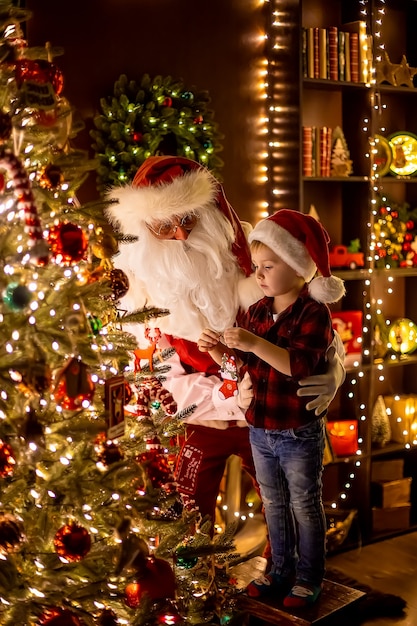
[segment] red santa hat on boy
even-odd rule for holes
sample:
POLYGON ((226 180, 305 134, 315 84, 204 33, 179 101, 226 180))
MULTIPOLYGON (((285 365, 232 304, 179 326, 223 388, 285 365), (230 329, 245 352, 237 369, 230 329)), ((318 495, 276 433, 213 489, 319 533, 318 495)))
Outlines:
POLYGON ((199 212, 217 207, 232 225, 235 235, 231 250, 237 258, 238 264, 247 277, 252 273, 250 252, 245 234, 238 217, 227 200, 222 186, 207 169, 195 161, 179 156, 152 156, 145 160, 138 170, 131 185, 116 187, 107 195, 107 199, 116 201, 105 209, 106 214, 112 223, 120 228, 125 235, 139 235, 143 223, 150 225, 154 221, 169 220, 174 215, 179 217, 191 212, 199 212))
POLYGON ((329 260, 328 244, 330 240, 328 233, 316 219, 298 211, 287 209, 282 209, 258 223, 249 235, 249 242, 259 241, 268 247, 288 265, 304 278, 308 285, 309 292, 312 298, 319 302, 331 303, 339 300, 345 293, 344 282, 339 278, 331 275, 329 260), (317 271, 322 275, 314 277, 317 271))

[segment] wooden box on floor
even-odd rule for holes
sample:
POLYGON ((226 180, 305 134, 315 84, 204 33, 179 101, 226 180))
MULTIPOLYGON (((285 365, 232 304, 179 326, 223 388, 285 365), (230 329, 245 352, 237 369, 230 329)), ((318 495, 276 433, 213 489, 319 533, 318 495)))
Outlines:
POLYGON ((403 503, 387 508, 379 508, 375 507, 372 509, 373 531, 375 533, 406 529, 410 527, 410 515, 411 505, 408 503, 403 503))
POLYGON ((389 459, 391 460, 379 461, 373 461, 372 465, 371 474, 371 481, 373 482, 394 481, 403 478, 404 472, 404 459, 389 459))
POLYGON ((412 477, 405 477, 397 480, 377 482, 373 482, 371 485, 371 493, 373 506, 384 508, 392 507, 398 504, 409 502, 410 498, 412 477))

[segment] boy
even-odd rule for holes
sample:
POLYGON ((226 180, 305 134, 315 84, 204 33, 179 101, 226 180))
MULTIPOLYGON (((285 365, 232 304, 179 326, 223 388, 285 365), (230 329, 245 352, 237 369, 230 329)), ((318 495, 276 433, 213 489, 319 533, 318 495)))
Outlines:
POLYGON ((256 279, 264 294, 263 298, 250 307, 240 326, 226 329, 223 333, 224 345, 219 340, 219 334, 207 328, 198 341, 199 349, 208 352, 219 363, 225 351, 235 350, 251 376, 254 398, 246 413, 257 481, 260 487, 272 553, 272 567, 267 575, 251 582, 247 589, 249 595, 256 597, 275 592, 285 592, 284 606, 301 607, 314 603, 320 594, 325 568, 325 543, 326 527, 322 499, 322 464, 324 448, 324 412, 318 416, 306 407, 305 399, 297 395, 298 381, 303 377, 324 372, 326 368, 326 352, 334 337, 328 303, 338 301, 345 293, 343 281, 331 275, 328 254, 328 234, 318 221, 312 217, 296 211, 281 209, 257 225, 249 236, 256 279), (318 269, 321 275, 313 278, 318 269))

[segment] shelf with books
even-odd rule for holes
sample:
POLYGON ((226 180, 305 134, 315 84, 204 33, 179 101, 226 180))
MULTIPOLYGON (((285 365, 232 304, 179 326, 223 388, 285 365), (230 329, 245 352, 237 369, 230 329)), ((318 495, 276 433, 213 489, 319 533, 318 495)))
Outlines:
MULTIPOLYGON (((333 494, 335 506, 348 502, 349 508, 358 508, 358 516, 365 544, 378 534, 373 526, 371 495, 371 469, 374 452, 371 442, 373 407, 379 394, 394 394, 417 393, 417 351, 411 354, 398 354, 390 348, 384 352, 377 322, 392 325, 399 317, 417 322, 417 264, 403 246, 404 234, 409 238, 409 245, 417 246, 417 219, 406 217, 408 210, 417 214, 417 176, 401 176, 386 168, 384 175, 375 175, 372 142, 377 133, 387 141, 396 133, 407 132, 417 135, 417 118, 415 114, 417 87, 376 82, 374 70, 383 49, 389 49, 394 78, 401 59, 406 56, 410 66, 417 66, 417 40, 410 24, 417 17, 417 3, 406 0, 385 3, 380 0, 336 0, 330 4, 322 0, 301 0, 301 24, 303 36, 300 43, 303 56, 302 73, 299 81, 301 128, 342 128, 353 169, 347 176, 303 175, 302 150, 300 157, 300 208, 307 213, 313 209, 329 233, 332 244, 348 246, 352 240, 358 239, 366 260, 365 268, 347 269, 332 269, 332 273, 344 279, 347 293, 342 302, 332 307, 334 313, 358 310, 363 312, 362 354, 349 362, 346 381, 328 411, 333 419, 356 419, 358 423, 358 454, 348 458, 349 469, 337 460, 337 469, 326 468, 325 483, 334 470, 338 475, 337 486, 326 485, 326 491, 333 494), (322 77, 310 76, 308 70, 309 59, 305 41, 309 29, 321 29, 321 43, 325 41, 323 32, 335 26, 342 30, 344 23, 355 21, 364 21, 367 36, 372 37, 373 54, 368 56, 372 74, 360 82, 343 80, 327 71, 324 77, 324 62, 321 58, 322 77)), ((410 452, 417 453, 417 441, 406 444, 393 443, 375 453, 382 456, 394 453, 405 460, 410 452)), ((417 488, 411 507, 417 510, 417 488)), ((417 73, 412 69, 409 76, 417 81, 417 73)))

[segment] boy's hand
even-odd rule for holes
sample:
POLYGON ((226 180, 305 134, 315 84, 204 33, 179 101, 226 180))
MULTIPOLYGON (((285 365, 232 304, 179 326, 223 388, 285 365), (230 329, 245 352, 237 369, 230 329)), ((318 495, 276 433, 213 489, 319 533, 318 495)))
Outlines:
POLYGON ((257 336, 250 332, 244 329, 237 327, 232 327, 225 330, 223 334, 224 340, 226 345, 230 348, 234 349, 238 349, 245 352, 249 352, 253 350, 257 340, 257 336))
POLYGON ((245 372, 244 376, 241 381, 238 385, 238 390, 237 403, 240 408, 244 411, 246 411, 251 403, 253 398, 253 393, 252 382, 249 373, 245 372))
POLYGON ((208 352, 216 348, 220 340, 221 335, 217 332, 208 328, 203 330, 197 342, 198 347, 200 351, 204 352, 208 352))

